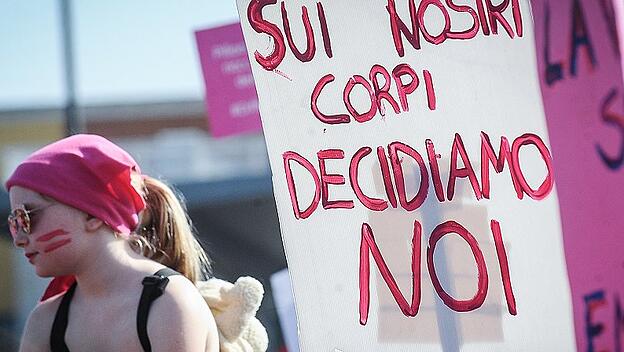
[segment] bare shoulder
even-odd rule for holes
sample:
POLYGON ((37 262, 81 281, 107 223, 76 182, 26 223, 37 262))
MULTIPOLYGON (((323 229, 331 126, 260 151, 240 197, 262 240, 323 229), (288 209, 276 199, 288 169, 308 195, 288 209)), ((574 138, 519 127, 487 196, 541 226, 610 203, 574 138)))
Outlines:
POLYGON ((147 328, 153 351, 218 351, 219 347, 218 340, 218 334, 214 318, 208 306, 193 283, 181 275, 169 276, 170 281, 163 295, 154 302, 150 312, 147 328))
POLYGON ((50 347, 49 343, 52 325, 63 295, 58 295, 38 304, 30 314, 26 324, 20 345, 20 352, 49 351, 50 347))

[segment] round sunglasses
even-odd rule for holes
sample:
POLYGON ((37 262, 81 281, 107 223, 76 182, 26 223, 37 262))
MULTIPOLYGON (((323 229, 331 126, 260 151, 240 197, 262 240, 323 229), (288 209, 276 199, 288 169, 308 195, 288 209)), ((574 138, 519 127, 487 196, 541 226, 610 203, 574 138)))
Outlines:
POLYGON ((20 229, 26 234, 30 235, 32 228, 32 222, 30 214, 40 211, 47 208, 54 204, 49 204, 33 209, 27 209, 23 204, 11 211, 11 212, 8 216, 8 224, 10 233, 14 238, 19 233, 20 229))

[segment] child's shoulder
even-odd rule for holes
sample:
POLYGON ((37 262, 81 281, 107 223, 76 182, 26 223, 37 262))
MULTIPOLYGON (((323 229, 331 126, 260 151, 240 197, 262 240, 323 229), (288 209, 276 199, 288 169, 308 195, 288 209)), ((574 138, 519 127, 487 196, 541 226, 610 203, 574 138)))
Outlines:
POLYGON ((169 276, 169 282, 162 296, 154 301, 150 311, 147 327, 149 337, 153 345, 169 346, 172 350, 203 350, 207 344, 218 343, 216 326, 213 315, 208 306, 193 283, 182 275, 169 276), (201 347, 197 349, 193 347, 201 347))
POLYGON ((49 341, 53 322, 57 311, 63 296, 63 294, 59 294, 37 304, 37 305, 30 314, 25 327, 21 343, 23 351, 36 350, 45 350, 49 349, 49 341))

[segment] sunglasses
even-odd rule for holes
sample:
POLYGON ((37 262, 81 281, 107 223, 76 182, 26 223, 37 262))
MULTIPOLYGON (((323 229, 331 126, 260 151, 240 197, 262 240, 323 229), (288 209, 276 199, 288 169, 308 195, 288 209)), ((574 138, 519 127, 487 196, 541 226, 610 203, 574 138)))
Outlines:
POLYGON ((49 204, 33 209, 28 210, 24 205, 22 205, 13 210, 8 216, 8 224, 10 233, 13 237, 17 236, 20 229, 26 234, 30 234, 32 229, 32 222, 30 214, 40 211, 52 205, 53 204, 49 204))

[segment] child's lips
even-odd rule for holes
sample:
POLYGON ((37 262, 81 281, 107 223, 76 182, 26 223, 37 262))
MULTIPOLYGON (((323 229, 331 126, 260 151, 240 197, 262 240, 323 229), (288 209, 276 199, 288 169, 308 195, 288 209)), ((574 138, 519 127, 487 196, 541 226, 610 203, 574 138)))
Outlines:
POLYGON ((39 253, 37 252, 28 252, 30 253, 25 253, 25 255, 28 259, 30 263, 31 262, 32 264, 34 257, 39 253))

